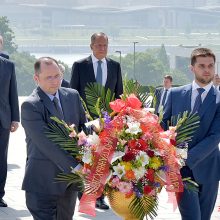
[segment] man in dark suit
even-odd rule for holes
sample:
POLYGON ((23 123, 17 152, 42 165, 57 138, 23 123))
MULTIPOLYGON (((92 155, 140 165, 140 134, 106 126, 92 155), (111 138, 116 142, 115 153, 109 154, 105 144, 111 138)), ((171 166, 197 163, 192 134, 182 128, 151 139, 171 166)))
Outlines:
POLYGON ((5 192, 4 188, 5 186, 7 174, 7 157, 9 137, 10 132, 16 131, 18 127, 18 123, 20 119, 19 114, 18 96, 17 89, 17 85, 15 73, 15 68, 14 63, 0 56, 0 207, 7 207, 7 203, 3 199, 5 192))
POLYGON ((0 34, 0 56, 5 58, 8 59, 9 59, 9 56, 1 51, 3 51, 3 38, 0 34))
POLYGON ((163 84, 163 88, 158 88, 156 89, 154 94, 155 102, 156 103, 155 106, 155 113, 158 114, 159 114, 160 110, 162 107, 163 106, 164 106, 166 101, 167 95, 172 86, 172 80, 173 82, 172 76, 168 75, 165 75, 164 77, 163 84))
MULTIPOLYGON (((70 85, 70 87, 77 90, 82 98, 86 102, 85 88, 88 83, 95 82, 102 84, 106 89, 110 89, 113 94, 114 92, 117 99, 123 92, 123 86, 122 81, 121 68, 119 63, 111 59, 106 57, 108 49, 108 39, 107 35, 101 32, 102 33, 94 33, 91 37, 91 42, 90 47, 93 53, 88 57, 84 59, 77 61, 73 64, 70 85)), ((102 209, 109 209, 108 205, 104 202, 104 196, 98 198, 96 203, 96 207, 102 209)))
POLYGON ((78 189, 76 184, 67 185, 67 183, 56 182, 55 179, 60 172, 70 173, 72 169, 77 170, 82 167, 75 158, 71 156, 68 152, 62 149, 48 138, 45 133, 45 129, 48 128, 48 123, 52 123, 51 116, 55 116, 63 120, 69 125, 74 124, 79 129, 86 121, 85 113, 77 91, 69 88, 60 88, 62 77, 57 61, 49 57, 42 57, 36 61, 34 78, 38 86, 22 105, 21 110, 21 121, 25 131, 27 146, 27 158, 25 174, 23 182, 22 189, 26 191, 26 201, 27 207, 33 216, 35 220, 72 220, 74 212, 78 189))
POLYGON ((72 70, 72 74, 70 82, 70 86, 78 91, 83 100, 86 100, 85 92, 85 88, 88 83, 94 82, 98 82, 102 84, 105 88, 109 88, 115 95, 117 99, 123 93, 123 89, 121 72, 121 68, 119 63, 111 59, 106 57, 108 49, 108 36, 103 33, 96 33, 91 36, 91 42, 90 47, 93 53, 88 57, 84 59, 77 61, 73 64, 72 70), (99 77, 99 73, 101 74, 101 78, 99 77))
MULTIPOLYGON (((61 87, 70 88, 70 83, 66 80, 63 78, 61 83, 61 87)), ((59 67, 61 72, 63 75, 64 78, 65 70, 65 66, 59 63, 59 67)))
POLYGON ((200 118, 200 125, 196 130, 188 149, 188 157, 186 161, 186 165, 181 169, 181 173, 182 177, 191 177, 199 186, 199 192, 194 192, 184 189, 183 195, 178 195, 179 199, 179 209, 183 220, 210 220, 211 216, 216 200, 218 191, 220 175, 220 154, 218 145, 220 141, 220 92, 214 88, 212 81, 214 76, 215 68, 215 56, 212 51, 206 48, 196 48, 191 55, 191 70, 194 74, 195 79, 192 84, 187 85, 171 89, 165 105, 163 121, 165 125, 170 118, 186 111, 198 114, 200 118))

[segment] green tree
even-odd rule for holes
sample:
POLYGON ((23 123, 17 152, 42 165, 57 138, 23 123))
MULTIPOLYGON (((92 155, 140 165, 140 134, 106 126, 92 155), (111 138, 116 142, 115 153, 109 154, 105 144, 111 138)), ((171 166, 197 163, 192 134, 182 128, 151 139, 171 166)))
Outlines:
POLYGON ((15 64, 15 69, 17 81, 18 91, 19 96, 22 96, 29 95, 33 90, 36 86, 33 79, 34 71, 34 64, 36 60, 36 59, 34 56, 30 56, 30 54, 24 52, 20 53, 16 52, 12 54, 10 58, 15 64))
POLYGON ((164 44, 162 44, 160 49, 159 50, 158 54, 158 58, 162 63, 163 64, 165 69, 168 71, 170 68, 169 58, 168 58, 164 44))
POLYGON ((4 40, 4 49, 10 54, 16 51, 17 50, 17 46, 13 41, 14 37, 15 38, 13 30, 9 27, 9 21, 6 16, 2 16, 4 17, 0 17, 0 34, 3 36, 4 40))

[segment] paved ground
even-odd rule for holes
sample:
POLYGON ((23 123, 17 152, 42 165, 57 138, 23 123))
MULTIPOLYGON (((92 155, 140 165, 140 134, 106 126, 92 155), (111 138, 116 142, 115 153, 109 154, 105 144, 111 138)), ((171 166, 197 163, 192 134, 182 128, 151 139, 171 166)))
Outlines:
MULTIPOLYGON (((25 162, 25 155, 26 153, 24 132, 22 128, 20 127, 17 132, 11 135, 9 150, 8 167, 8 175, 6 187, 6 192, 5 199, 10 207, 6 208, 0 208, 0 220, 30 220, 32 219, 30 214, 27 210, 25 204, 24 192, 21 190, 21 183, 23 178, 25 162)), ((166 192, 162 192, 160 196, 160 201, 158 215, 154 220, 179 220, 180 216, 178 210, 173 211, 172 205, 167 203, 167 196, 166 192)), ((76 213, 73 220, 90 220, 94 219, 101 220, 119 220, 120 218, 115 215, 111 210, 106 211, 102 211, 97 209, 97 217, 91 217, 77 212, 78 207, 76 207, 76 213)), ((217 208, 220 207, 220 192, 219 190, 216 206, 211 220, 220 220, 220 210, 217 208)))

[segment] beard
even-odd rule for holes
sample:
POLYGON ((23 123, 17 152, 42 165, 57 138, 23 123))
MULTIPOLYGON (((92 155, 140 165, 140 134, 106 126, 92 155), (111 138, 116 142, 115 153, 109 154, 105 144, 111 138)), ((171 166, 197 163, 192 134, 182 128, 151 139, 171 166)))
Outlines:
POLYGON ((195 79, 199 82, 205 85, 207 85, 213 80, 214 76, 212 76, 208 78, 201 77, 195 76, 195 79))

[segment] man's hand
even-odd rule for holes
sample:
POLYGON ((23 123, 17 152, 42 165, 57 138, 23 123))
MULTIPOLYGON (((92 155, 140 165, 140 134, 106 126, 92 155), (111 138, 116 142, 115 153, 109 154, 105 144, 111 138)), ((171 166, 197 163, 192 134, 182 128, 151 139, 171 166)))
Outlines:
POLYGON ((15 132, 18 128, 19 127, 19 123, 14 121, 11 122, 11 126, 10 130, 11 132, 15 132))

